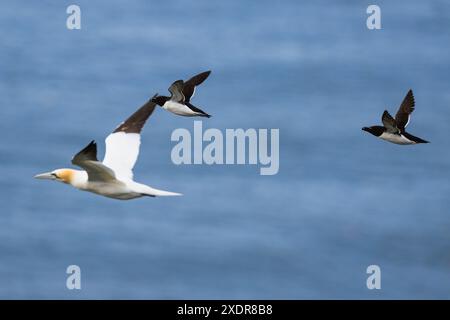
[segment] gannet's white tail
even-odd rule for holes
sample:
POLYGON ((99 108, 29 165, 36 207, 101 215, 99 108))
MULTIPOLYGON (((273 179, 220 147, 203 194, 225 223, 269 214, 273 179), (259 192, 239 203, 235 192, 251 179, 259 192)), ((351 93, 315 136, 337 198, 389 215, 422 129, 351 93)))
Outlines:
POLYGON ((155 189, 152 189, 152 192, 148 194, 152 196, 181 196, 184 194, 173 192, 167 191, 155 189))
POLYGON ((139 192, 146 195, 155 197, 158 196, 182 196, 182 194, 180 193, 173 192, 162 190, 157 189, 150 187, 149 186, 140 184, 139 192))

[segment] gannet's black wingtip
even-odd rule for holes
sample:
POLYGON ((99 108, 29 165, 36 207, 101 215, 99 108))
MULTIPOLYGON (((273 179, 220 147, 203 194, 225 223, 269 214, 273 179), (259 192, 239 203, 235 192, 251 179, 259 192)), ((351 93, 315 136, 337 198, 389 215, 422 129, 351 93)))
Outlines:
POLYGON ((114 130, 113 133, 121 132, 130 133, 140 133, 145 123, 149 117, 153 112, 157 104, 151 100, 157 96, 157 93, 153 98, 148 101, 140 108, 114 130))
POLYGON ((79 152, 73 157, 72 162, 73 164, 77 164, 83 161, 91 160, 92 161, 98 161, 97 156, 97 146, 95 140, 92 140, 88 145, 79 152))

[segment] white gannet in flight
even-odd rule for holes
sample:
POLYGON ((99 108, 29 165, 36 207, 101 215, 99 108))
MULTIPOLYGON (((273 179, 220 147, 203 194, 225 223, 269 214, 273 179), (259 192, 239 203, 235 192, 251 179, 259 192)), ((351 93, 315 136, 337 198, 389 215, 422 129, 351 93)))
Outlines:
POLYGON ((117 127, 105 140, 106 146, 105 156, 103 162, 97 161, 97 147, 95 142, 93 141, 72 158, 72 164, 81 167, 84 171, 71 169, 58 169, 51 172, 36 175, 34 178, 54 180, 69 184, 78 189, 91 192, 108 197, 123 200, 125 200, 147 196, 153 197, 158 196, 177 196, 182 194, 155 189, 143 184, 133 181, 133 174, 132 170, 138 157, 140 144, 140 133, 146 121, 155 109, 156 104, 150 100, 139 109, 124 122, 117 127))

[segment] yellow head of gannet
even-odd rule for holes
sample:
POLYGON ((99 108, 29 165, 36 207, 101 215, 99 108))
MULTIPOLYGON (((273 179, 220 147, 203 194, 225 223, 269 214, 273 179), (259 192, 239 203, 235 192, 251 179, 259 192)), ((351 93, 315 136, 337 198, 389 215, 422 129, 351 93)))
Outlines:
POLYGON ((151 101, 149 101, 115 129, 105 140, 106 146, 106 152, 103 162, 97 161, 97 147, 94 141, 74 156, 71 162, 85 170, 63 169, 58 169, 51 172, 36 175, 35 178, 40 179, 46 179, 58 181, 71 185, 79 189, 91 192, 112 198, 126 200, 146 196, 154 197, 157 196, 174 196, 182 194, 155 189, 149 186, 133 181, 133 174, 132 170, 138 157, 140 144, 140 133, 146 121, 155 109, 156 104, 151 101))
POLYGON ((70 184, 75 174, 75 170, 71 169, 67 169, 66 168, 62 169, 57 169, 51 172, 39 174, 35 176, 35 178, 40 179, 56 180, 67 184, 70 184))
POLYGON ((44 173, 36 175, 35 178, 38 179, 55 180, 67 184, 69 184, 77 188, 82 189, 83 185, 87 179, 86 172, 67 168, 57 169, 51 172, 44 173))

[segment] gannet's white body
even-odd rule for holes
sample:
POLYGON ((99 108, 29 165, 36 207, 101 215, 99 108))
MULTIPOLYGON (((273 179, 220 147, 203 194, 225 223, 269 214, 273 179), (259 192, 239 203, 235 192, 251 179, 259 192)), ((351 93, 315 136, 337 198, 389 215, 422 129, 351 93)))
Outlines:
POLYGON ((91 192, 108 197, 123 200, 133 199, 145 196, 177 196, 182 194, 155 189, 143 184, 133 181, 133 173, 132 171, 138 157, 140 144, 140 133, 146 121, 155 109, 156 104, 150 100, 124 122, 112 133, 105 139, 106 147, 105 157, 102 163, 97 160, 97 150, 96 143, 93 141, 72 159, 72 163, 84 169, 85 170, 63 169, 58 169, 51 172, 36 175, 34 178, 54 180, 69 184, 78 189, 91 192))

